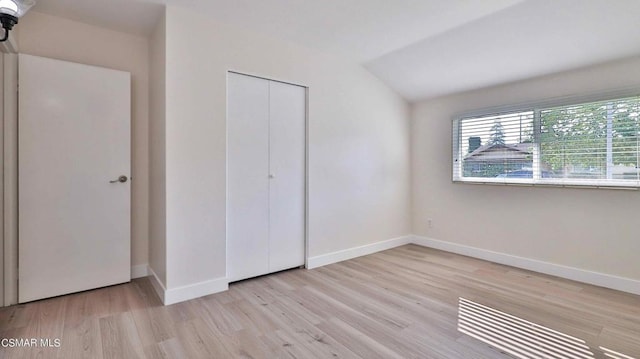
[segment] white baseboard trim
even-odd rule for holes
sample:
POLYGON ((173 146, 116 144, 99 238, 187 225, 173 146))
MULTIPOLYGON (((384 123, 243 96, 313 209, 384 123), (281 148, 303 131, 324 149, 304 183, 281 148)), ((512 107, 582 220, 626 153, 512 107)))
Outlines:
POLYGON ((155 272, 149 265, 148 267, 149 274, 150 278, 150 281, 154 290, 160 299, 163 304, 164 304, 165 300, 165 295, 166 289, 164 285, 155 272))
POLYGON ((576 281, 621 291, 638 295, 640 295, 640 281, 632 279, 561 265, 507 254, 463 245, 420 236, 413 236, 411 243, 427 247, 485 260, 510 266, 542 273, 576 281))
POLYGON ((311 269, 335 263, 354 258, 375 253, 381 251, 393 248, 411 243, 412 236, 404 236, 396 238, 382 241, 362 246, 347 249, 308 258, 307 263, 307 269, 311 269))
POLYGON ((193 299, 212 294, 228 290, 228 281, 226 277, 218 278, 217 279, 209 280, 180 287, 167 289, 164 295, 164 304, 169 305, 193 299))
POLYGON ((133 279, 145 277, 149 276, 149 271, 148 264, 141 264, 139 265, 135 265, 131 267, 131 279, 133 279))
POLYGON ((167 289, 158 277, 151 267, 149 268, 151 284, 164 305, 169 305, 173 304, 228 290, 228 281, 226 277, 201 282, 179 287, 167 289))
MULTIPOLYGON (((307 263, 307 269, 312 269, 409 244, 414 244, 502 264, 590 284, 634 294, 640 295, 640 281, 632 279, 541 261, 459 244, 413 235, 409 235, 308 258, 307 263)), ((155 291, 165 305, 169 305, 228 290, 228 279, 224 277, 169 289, 165 287, 151 267, 147 265, 132 266, 132 278, 136 278, 133 273, 143 276, 148 275, 155 291)))

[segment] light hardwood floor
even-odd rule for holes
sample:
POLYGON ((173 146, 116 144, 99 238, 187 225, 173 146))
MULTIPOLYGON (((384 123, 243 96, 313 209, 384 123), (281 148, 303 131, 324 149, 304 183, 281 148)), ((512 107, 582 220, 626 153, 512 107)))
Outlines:
POLYGON ((0 338, 60 338, 60 348, 0 348, 0 358, 364 358, 509 358, 505 354, 480 341, 459 332, 457 328, 459 297, 464 298, 584 340, 596 358, 605 358, 600 346, 640 359, 640 297, 413 245, 409 245, 313 270, 297 269, 232 284, 229 291, 170 306, 162 306, 146 278, 126 284, 0 309, 0 338))

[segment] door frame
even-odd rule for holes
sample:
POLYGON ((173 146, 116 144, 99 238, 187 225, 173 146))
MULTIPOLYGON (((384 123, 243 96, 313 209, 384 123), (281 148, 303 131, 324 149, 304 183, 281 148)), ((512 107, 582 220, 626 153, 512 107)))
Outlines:
POLYGON ((229 239, 228 231, 229 177, 228 179, 229 169, 229 156, 228 145, 229 141, 228 124, 229 119, 228 110, 228 100, 229 74, 243 75, 269 81, 277 82, 300 87, 305 88, 305 120, 304 124, 305 128, 304 149, 304 212, 304 267, 308 269, 309 257, 309 139, 310 135, 309 128, 309 100, 310 86, 299 83, 276 79, 244 71, 240 71, 233 69, 228 69, 225 74, 225 156, 225 250, 225 277, 229 280, 228 274, 229 264, 229 247, 228 243, 229 239))
POLYGON ((18 205, 17 201, 18 193, 17 183, 18 179, 17 169, 18 165, 18 156, 17 149, 18 135, 17 131, 18 123, 18 57, 16 53, 4 53, 3 58, 3 107, 2 112, 3 116, 2 155, 0 159, 3 168, 2 189, 2 233, 4 258, 3 269, 4 294, 0 304, 7 306, 18 303, 18 235, 17 231, 18 215, 18 205))
POLYGON ((17 303, 17 181, 17 105, 18 101, 17 90, 18 64, 17 56, 18 48, 14 33, 10 33, 9 38, 0 44, 0 117, 0 167, 3 171, 0 177, 0 307, 12 305, 17 303))

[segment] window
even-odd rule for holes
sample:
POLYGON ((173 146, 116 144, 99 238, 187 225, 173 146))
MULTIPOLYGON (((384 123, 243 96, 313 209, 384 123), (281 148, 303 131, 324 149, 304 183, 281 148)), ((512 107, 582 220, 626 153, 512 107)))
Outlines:
POLYGON ((571 186, 640 187, 640 96, 610 100, 558 106, 545 106, 526 108, 520 110, 488 115, 464 116, 453 121, 453 180, 461 182, 563 185, 571 186))

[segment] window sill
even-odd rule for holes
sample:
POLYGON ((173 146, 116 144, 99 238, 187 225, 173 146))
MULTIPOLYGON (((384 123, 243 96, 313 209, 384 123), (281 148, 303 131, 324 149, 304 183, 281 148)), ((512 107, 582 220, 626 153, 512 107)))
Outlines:
POLYGON ((462 184, 479 184, 492 185, 513 186, 536 187, 574 188, 597 189, 640 190, 640 182, 634 181, 607 181, 607 182, 571 180, 553 181, 543 179, 539 180, 523 179, 509 179, 509 181, 499 178, 460 178, 458 179, 453 179, 453 183, 462 184))

